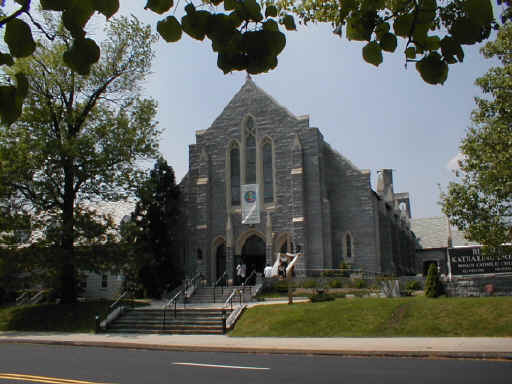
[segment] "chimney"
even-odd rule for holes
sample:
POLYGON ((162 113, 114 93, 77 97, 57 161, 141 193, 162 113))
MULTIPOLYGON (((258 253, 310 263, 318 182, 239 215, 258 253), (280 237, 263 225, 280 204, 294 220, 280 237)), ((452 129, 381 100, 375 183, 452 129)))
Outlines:
POLYGON ((393 187, 393 180, 392 169, 383 169, 379 171, 378 170, 377 192, 386 202, 392 203, 394 194, 393 187))

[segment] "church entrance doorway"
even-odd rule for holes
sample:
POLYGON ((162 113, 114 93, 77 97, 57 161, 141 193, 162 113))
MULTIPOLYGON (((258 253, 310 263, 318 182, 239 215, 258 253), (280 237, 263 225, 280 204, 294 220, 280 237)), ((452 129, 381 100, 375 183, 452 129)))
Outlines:
POLYGON ((217 247, 216 254, 216 280, 218 280, 226 270, 226 259, 225 244, 223 243, 217 247))
MULTIPOLYGON (((243 246, 241 254, 242 258, 242 262, 246 263, 246 276, 249 276, 254 270, 258 273, 263 273, 265 266, 265 262, 266 258, 265 253, 265 243, 263 239, 256 235, 253 235, 247 239, 243 246)), ((255 283, 255 278, 248 283, 253 284, 255 283)))

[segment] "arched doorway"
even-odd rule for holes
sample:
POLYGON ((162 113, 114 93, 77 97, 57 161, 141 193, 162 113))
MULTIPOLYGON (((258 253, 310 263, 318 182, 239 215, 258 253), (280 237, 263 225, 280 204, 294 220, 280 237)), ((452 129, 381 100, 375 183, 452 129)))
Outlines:
POLYGON ((226 260, 225 243, 222 243, 217 247, 216 252, 216 279, 217 281, 224 272, 225 272, 226 268, 226 260))
POLYGON ((251 235, 245 242, 243 246, 241 254, 242 260, 246 265, 247 276, 253 272, 254 270, 259 273, 263 273, 265 265, 265 244, 264 240, 260 237, 256 235, 251 235))

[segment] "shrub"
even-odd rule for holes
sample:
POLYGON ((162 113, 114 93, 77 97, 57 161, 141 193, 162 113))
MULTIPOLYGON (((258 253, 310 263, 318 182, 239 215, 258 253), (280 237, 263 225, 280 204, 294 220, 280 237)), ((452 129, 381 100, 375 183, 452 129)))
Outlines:
POLYGON ((361 289, 366 287, 366 282, 364 280, 360 279, 357 279, 353 281, 353 283, 355 288, 361 289))
POLYGON ((331 288, 342 288, 343 285, 341 281, 336 279, 334 280, 329 281, 328 286, 331 288))
POLYGON ((425 296, 432 298, 436 298, 442 294, 442 286, 438 274, 437 265, 431 264, 428 270, 428 273, 425 285, 425 296))
POLYGON ((311 297, 311 299, 310 299, 312 303, 318 302, 333 301, 335 298, 331 295, 327 294, 324 290, 320 291, 311 297))
POLYGON ((422 289, 421 283, 419 281, 415 280, 410 280, 412 281, 408 281, 406 285, 406 290, 411 291, 417 291, 422 289))
POLYGON ((313 279, 309 279, 305 281, 304 280, 303 287, 306 288, 313 288, 317 287, 317 281, 313 279))
POLYGON ((288 281, 284 280, 279 280, 274 286, 275 290, 280 293, 287 293, 288 291, 288 281))

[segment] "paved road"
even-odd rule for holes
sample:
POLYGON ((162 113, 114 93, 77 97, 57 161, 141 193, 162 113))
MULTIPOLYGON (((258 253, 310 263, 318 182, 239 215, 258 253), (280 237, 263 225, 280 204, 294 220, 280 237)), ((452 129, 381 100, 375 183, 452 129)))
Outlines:
POLYGON ((63 384, 113 383, 124 384, 182 383, 197 384, 256 383, 267 384, 274 383, 313 384, 330 383, 412 384, 431 383, 469 384, 476 383, 512 383, 512 362, 468 360, 436 360, 377 358, 349 358, 326 356, 285 355, 155 351, 85 347, 5 344, 0 344, 0 384, 31 382, 63 384))

